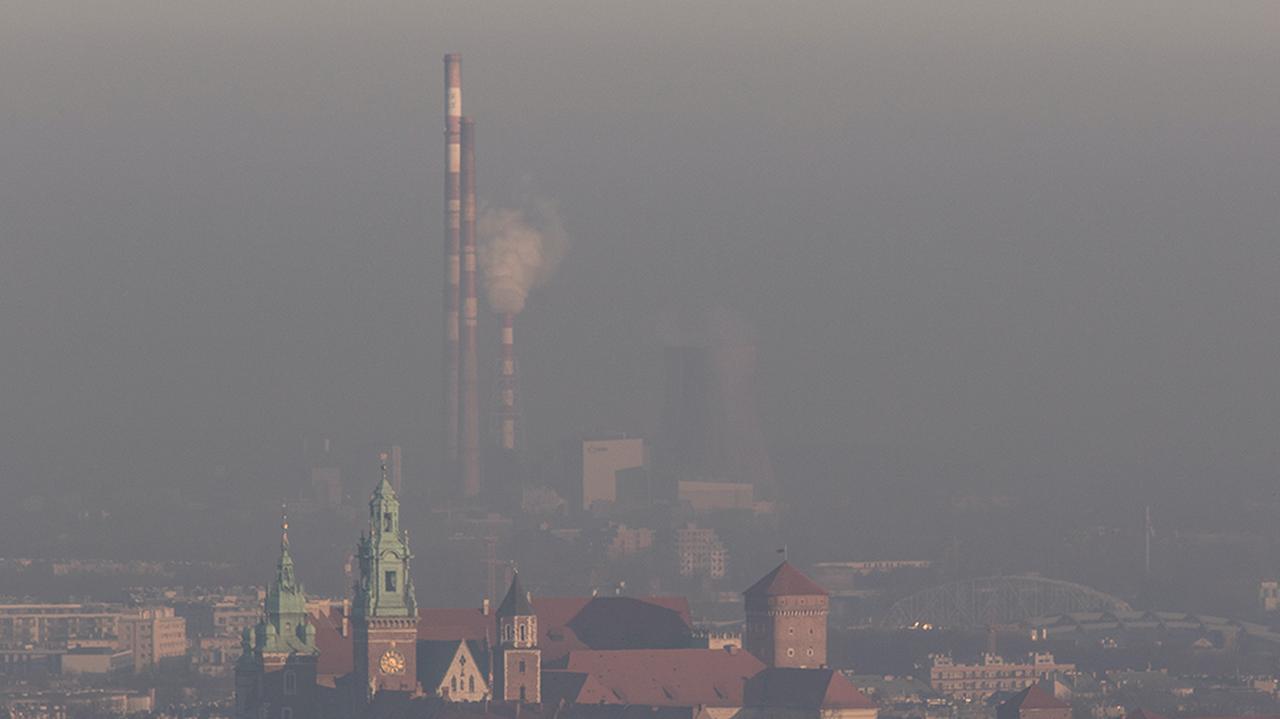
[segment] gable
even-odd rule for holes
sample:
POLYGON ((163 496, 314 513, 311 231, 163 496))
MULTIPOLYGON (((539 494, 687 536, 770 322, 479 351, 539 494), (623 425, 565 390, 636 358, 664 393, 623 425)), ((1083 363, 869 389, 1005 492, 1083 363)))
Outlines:
POLYGON ((467 642, 459 640, 425 641, 419 640, 418 645, 418 679, 424 690, 438 696, 468 701, 473 701, 489 692, 484 662, 478 661, 467 642))

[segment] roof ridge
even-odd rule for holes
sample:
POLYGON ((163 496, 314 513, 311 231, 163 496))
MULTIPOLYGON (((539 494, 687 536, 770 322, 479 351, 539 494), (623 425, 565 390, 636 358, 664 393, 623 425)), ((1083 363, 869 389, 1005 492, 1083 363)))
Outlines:
POLYGON ((788 561, 784 561, 742 593, 747 596, 829 596, 828 591, 820 585, 815 582, 788 561))

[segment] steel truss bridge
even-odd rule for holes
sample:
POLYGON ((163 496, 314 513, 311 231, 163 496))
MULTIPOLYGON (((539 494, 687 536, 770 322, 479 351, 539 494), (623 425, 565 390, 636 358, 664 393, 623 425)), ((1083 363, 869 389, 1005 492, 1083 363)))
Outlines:
POLYGON ((947 628, 975 628, 996 625, 1016 625, 1038 617, 1087 612, 1130 612, 1132 608, 1123 600, 1082 585, 1064 581, 1031 576, 995 576, 949 583, 921 591, 901 599, 892 605, 880 623, 882 627, 895 628, 929 626, 947 628))

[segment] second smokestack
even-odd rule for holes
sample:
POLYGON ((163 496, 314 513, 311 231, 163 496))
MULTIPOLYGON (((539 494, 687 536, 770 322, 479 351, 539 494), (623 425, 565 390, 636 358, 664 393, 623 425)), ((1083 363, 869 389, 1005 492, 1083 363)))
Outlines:
POLYGON ((516 366, 514 335, 514 313, 502 313, 501 360, 499 383, 499 445, 502 450, 517 450, 518 414, 518 384, 516 366))
POLYGON ((464 497, 476 497, 481 491, 480 446, 480 411, 477 346, 478 296, 477 288, 476 223, 476 204, 475 127, 473 118, 463 117, 461 128, 461 160, 462 214, 461 237, 462 261, 461 285, 462 303, 461 338, 461 401, 460 436, 462 491, 464 497))
POLYGON ((453 472, 459 456, 460 333, 459 310, 461 295, 461 272, 460 263, 461 241, 461 107, 461 58, 459 54, 451 53, 444 56, 446 104, 445 253, 446 282, 445 287, 445 398, 444 405, 446 425, 445 464, 447 471, 453 472))

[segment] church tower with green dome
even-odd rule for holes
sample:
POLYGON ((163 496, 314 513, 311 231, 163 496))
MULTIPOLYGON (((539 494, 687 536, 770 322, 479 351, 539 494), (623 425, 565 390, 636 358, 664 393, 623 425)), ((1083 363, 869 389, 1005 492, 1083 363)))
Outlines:
POLYGON ((281 550, 274 579, 267 590, 263 617, 255 627, 246 629, 242 637, 242 654, 236 666, 236 719, 299 719, 316 716, 316 671, 319 652, 315 639, 315 628, 307 620, 305 591, 297 579, 289 547, 287 519, 282 525, 281 550))
POLYGON ((367 701, 380 691, 400 691, 412 693, 418 691, 416 659, 418 614, 410 568, 412 555, 409 549, 407 532, 400 526, 399 501, 388 477, 385 453, 382 457, 382 477, 369 502, 369 528, 361 537, 357 551, 360 576, 354 592, 353 612, 355 674, 367 701))

